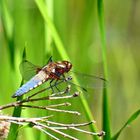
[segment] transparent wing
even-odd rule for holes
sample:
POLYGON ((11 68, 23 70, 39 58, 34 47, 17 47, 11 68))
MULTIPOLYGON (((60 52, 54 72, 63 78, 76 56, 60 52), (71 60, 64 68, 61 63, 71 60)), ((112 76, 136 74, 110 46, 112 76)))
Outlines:
POLYGON ((75 80, 68 81, 69 84, 70 82, 70 84, 78 86, 85 90, 89 88, 105 88, 108 82, 104 78, 96 76, 86 74, 77 72, 70 71, 72 72, 70 72, 67 74, 73 78, 75 76, 77 78, 79 85, 75 84, 74 81, 75 80))
POLYGON ((28 80, 32 78, 34 75, 38 73, 39 70, 40 72, 41 68, 37 66, 26 60, 25 60, 23 61, 22 61, 19 68, 20 68, 20 72, 22 76, 22 77, 24 80, 28 80))

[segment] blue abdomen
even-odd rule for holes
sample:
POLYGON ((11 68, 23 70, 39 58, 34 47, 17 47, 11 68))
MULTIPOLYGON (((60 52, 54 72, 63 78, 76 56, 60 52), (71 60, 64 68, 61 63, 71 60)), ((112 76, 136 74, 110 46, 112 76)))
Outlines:
POLYGON ((39 72, 41 73, 39 73, 36 75, 30 80, 19 88, 12 97, 14 98, 15 97, 20 96, 26 93, 40 85, 44 82, 45 82, 46 76, 45 78, 45 73, 39 72))

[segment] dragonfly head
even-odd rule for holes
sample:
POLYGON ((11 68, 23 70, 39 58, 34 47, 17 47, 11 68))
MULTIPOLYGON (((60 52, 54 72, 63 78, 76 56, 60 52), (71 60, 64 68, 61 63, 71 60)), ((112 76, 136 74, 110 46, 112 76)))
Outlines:
POLYGON ((71 67, 72 69, 72 64, 71 63, 67 61, 63 61, 64 65, 65 63, 66 68, 66 72, 70 71, 71 67))
POLYGON ((57 65, 59 68, 60 69, 64 72, 69 72, 72 67, 72 64, 68 61, 59 61, 61 62, 57 62, 57 65))

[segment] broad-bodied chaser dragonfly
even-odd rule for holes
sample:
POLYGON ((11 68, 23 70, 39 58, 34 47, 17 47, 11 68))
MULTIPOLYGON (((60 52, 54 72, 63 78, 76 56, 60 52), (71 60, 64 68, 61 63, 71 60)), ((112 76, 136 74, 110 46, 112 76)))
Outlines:
MULTIPOLYGON (((20 87, 15 93, 12 97, 14 98, 20 96, 21 96, 26 93, 32 90, 41 85, 45 82, 49 81, 50 79, 50 87, 53 80, 58 81, 62 79, 61 77, 65 78, 65 74, 69 73, 72 67, 72 64, 68 61, 60 61, 54 62, 52 61, 52 57, 49 58, 47 65, 41 68, 37 66, 33 65, 33 64, 26 60, 23 61, 20 66, 20 70, 23 77, 23 79, 28 80, 28 82, 27 82, 20 87), (28 69, 32 69, 35 71, 28 71, 28 69)), ((98 83, 102 83, 101 87, 102 86, 105 84, 102 84, 106 81, 106 80, 102 78, 90 75, 79 73, 74 72, 74 73, 80 82, 80 84, 82 80, 84 83, 82 82, 82 86, 86 87, 82 89, 89 87, 93 88, 100 85, 98 85, 98 83)), ((75 83, 70 82, 73 84, 75 83)))

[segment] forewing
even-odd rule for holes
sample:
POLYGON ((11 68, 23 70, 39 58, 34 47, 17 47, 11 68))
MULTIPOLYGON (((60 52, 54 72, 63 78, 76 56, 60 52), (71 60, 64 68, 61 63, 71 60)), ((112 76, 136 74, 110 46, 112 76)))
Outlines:
MULTIPOLYGON (((102 88, 106 87, 107 83, 107 79, 106 81, 104 78, 96 76, 86 74, 77 72, 71 72, 67 74, 74 78, 75 76, 78 81, 79 85, 77 85, 84 89, 87 90, 85 89, 92 88, 102 88)), ((69 82, 74 85, 75 84, 73 79, 72 81, 69 82)))
POLYGON ((20 67, 20 72, 22 76, 22 77, 24 80, 28 80, 32 78, 36 73, 37 75, 37 73, 41 68, 37 66, 36 66, 30 62, 26 60, 25 60, 21 62, 20 67))

